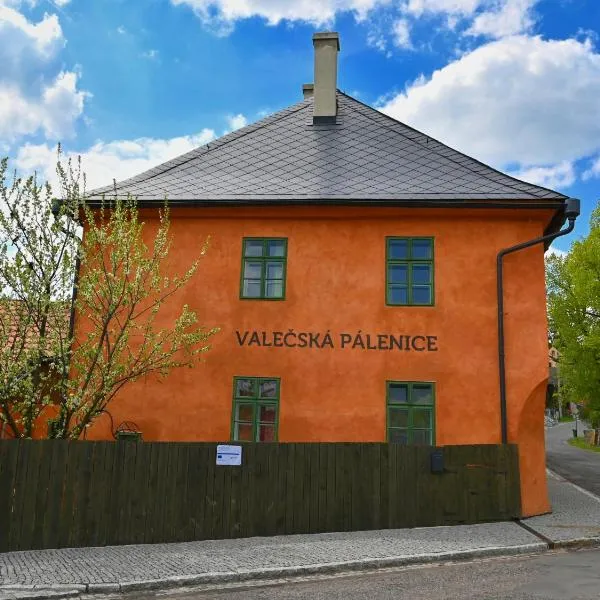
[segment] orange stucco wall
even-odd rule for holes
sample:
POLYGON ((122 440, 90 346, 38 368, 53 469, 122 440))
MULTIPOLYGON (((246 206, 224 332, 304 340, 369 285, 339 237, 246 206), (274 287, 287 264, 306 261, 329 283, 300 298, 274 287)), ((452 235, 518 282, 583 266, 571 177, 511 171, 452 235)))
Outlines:
MULTIPOLYGON (((179 270, 187 266, 210 234, 210 249, 196 278, 165 309, 166 323, 184 302, 197 311, 202 323, 223 329, 214 339, 213 348, 198 368, 175 371, 164 382, 151 375, 125 388, 109 407, 116 424, 126 420, 137 422, 146 440, 227 441, 230 437, 233 376, 281 377, 279 441, 384 441, 386 436, 386 380, 432 381, 436 384, 435 437, 438 445, 500 442, 497 344, 496 255, 499 249, 540 235, 552 215, 547 211, 439 210, 376 208, 290 207, 285 208, 180 209, 171 212, 174 243, 170 260, 179 270), (435 240, 435 307, 390 307, 385 304, 385 236, 433 236, 435 240), (239 346, 235 330, 284 331, 297 331, 331 333, 337 343, 340 333, 387 334, 437 336, 437 351, 428 352, 345 349, 333 349, 239 346), (287 286, 285 301, 239 300, 242 237, 288 237, 287 286)), ((510 441, 520 443, 523 515, 548 512, 543 446, 543 399, 548 375, 543 248, 539 246, 506 257, 505 274, 508 406, 510 441)), ((89 429, 88 440, 110 437, 108 418, 103 416, 89 429)), ((148 236, 157 226, 156 215, 148 211, 144 215, 148 236)))

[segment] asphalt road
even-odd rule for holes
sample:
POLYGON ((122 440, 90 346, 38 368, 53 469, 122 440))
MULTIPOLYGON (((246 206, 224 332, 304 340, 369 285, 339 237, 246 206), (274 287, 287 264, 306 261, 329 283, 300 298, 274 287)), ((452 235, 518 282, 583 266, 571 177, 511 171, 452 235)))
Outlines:
MULTIPOLYGON (((162 600, 167 596, 174 600, 388 600, 531 600, 598 600, 600 596, 600 549, 575 552, 556 552, 540 555, 486 560, 448 565, 438 565, 416 568, 378 571, 357 575, 349 575, 261 586, 160 594, 162 600)), ((159 600, 155 595, 143 595, 136 598, 159 600)))
MULTIPOLYGON (((600 496, 600 453, 583 450, 569 445, 567 441, 572 435, 572 431, 575 426, 574 422, 562 423, 546 429, 546 442, 547 466, 566 479, 595 494, 600 496)), ((583 425, 578 423, 579 435, 583 435, 583 425)), ((598 596, 600 599, 600 590, 598 596)))

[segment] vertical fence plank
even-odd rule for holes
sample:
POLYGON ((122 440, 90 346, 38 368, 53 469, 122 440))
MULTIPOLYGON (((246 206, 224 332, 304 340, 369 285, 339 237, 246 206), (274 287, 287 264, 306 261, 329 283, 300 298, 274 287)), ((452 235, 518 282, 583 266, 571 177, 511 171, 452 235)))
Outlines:
POLYGON ((286 469, 285 495, 286 501, 284 531, 286 533, 291 533, 295 531, 296 503, 294 499, 297 493, 295 479, 296 475, 295 468, 295 454, 296 444, 286 444, 287 454, 285 463, 286 469))
POLYGON ((10 547, 16 550, 20 550, 26 547, 23 543, 26 534, 24 531, 27 522, 28 516, 25 511, 25 499, 28 494, 27 483, 28 470, 35 470, 37 466, 31 461, 31 456, 35 442, 28 443, 28 440, 20 440, 16 442, 19 446, 19 454, 16 469, 16 475, 14 479, 13 506, 13 523, 11 529, 10 547))
POLYGON ((13 530, 16 526, 14 515, 14 497, 15 481, 20 448, 19 442, 15 440, 4 440, 0 442, 0 533, 0 552, 6 552, 12 548, 11 541, 13 538, 13 530))

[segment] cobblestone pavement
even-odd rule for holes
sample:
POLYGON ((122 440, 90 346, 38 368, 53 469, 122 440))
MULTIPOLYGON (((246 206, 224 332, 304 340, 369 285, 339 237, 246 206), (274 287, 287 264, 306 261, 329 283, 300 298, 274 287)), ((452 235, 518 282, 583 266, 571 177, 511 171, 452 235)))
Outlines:
POLYGON ((0 585, 29 584, 33 585, 110 583, 152 580, 207 573, 237 572, 398 557, 422 557, 452 553, 526 547, 533 551, 540 550, 540 540, 514 523, 479 524, 481 525, 307 535, 301 535, 183 543, 16 552, 0 554, 0 585))
POLYGON ((563 543, 576 540, 597 540, 600 544, 600 498, 581 490, 554 473, 549 473, 548 478, 549 494, 552 505, 552 513, 523 520, 524 523, 553 541, 563 543))

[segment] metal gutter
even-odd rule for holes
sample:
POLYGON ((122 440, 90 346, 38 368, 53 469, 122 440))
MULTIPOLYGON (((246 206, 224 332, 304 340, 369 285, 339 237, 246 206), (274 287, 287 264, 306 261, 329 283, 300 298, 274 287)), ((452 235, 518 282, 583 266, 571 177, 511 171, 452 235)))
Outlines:
POLYGON ((504 319, 503 276, 503 260, 506 255, 542 243, 550 242, 557 238, 568 234, 573 231, 576 219, 580 212, 580 200, 569 197, 564 204, 564 211, 561 211, 562 215, 568 219, 569 223, 566 229, 560 230, 501 250, 497 256, 497 296, 498 318, 498 350, 499 372, 500 409, 501 423, 501 440, 503 444, 508 444, 508 419, 507 410, 506 387, 505 346, 504 319))

